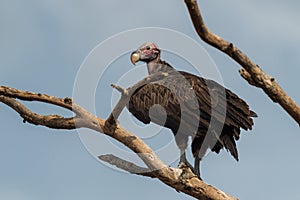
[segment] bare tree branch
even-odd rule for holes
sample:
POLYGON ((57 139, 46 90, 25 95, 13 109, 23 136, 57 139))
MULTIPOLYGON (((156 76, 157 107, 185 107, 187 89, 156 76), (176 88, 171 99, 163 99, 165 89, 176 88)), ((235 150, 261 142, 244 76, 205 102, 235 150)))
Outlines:
MULTIPOLYGON (((24 122, 28 122, 36 125, 40 125, 56 129, 67 129, 88 128, 107 135, 117 140, 126 146, 138 155, 143 161, 146 164, 147 168, 138 167, 134 164, 111 155, 100 156, 99 158, 107 162, 131 173, 158 179, 167 185, 179 191, 187 194, 198 199, 205 199, 231 200, 236 199, 212 186, 208 185, 199 179, 188 167, 184 166, 177 168, 173 168, 165 165, 151 149, 148 145, 144 143, 141 139, 119 126, 116 122, 117 118, 111 113, 113 123, 108 123, 104 120, 95 116, 76 104, 69 98, 58 98, 44 94, 38 94, 15 89, 10 87, 0 86, 0 101, 12 108, 22 117, 24 122), (48 115, 44 116, 33 112, 17 100, 17 99, 25 101, 37 101, 58 106, 74 112, 75 116, 70 118, 66 118, 59 115, 48 115)), ((156 80, 167 75, 163 73, 157 75, 148 77, 126 90, 128 92, 122 92, 122 96, 114 110, 118 109, 117 117, 126 105, 130 96, 125 94, 132 94, 138 87, 156 80)), ((126 91, 120 87, 119 87, 119 91, 126 91)))
POLYGON ((202 40, 214 47, 225 53, 242 66, 244 70, 240 70, 242 77, 246 79, 250 84, 263 89, 266 94, 275 102, 280 104, 283 109, 300 125, 300 108, 292 98, 286 94, 286 93, 278 84, 274 78, 264 73, 262 69, 257 65, 250 60, 246 55, 235 46, 231 43, 218 36, 210 31, 206 26, 202 17, 196 0, 185 0, 188 9, 195 29, 202 40))
MULTIPOLYGON (((98 158, 117 167, 131 173, 158 179, 167 185, 175 189, 198 199, 208 200, 234 200, 235 198, 202 181, 187 167, 182 165, 177 168, 173 168, 165 165, 147 144, 146 144, 138 137, 121 127, 117 122, 118 117, 128 102, 135 90, 144 85, 167 76, 167 73, 157 73, 146 78, 129 88, 125 89, 119 86, 111 85, 121 93, 121 98, 109 116, 107 120, 99 118, 73 102, 72 98, 59 98, 43 94, 29 92, 15 89, 10 87, 0 86, 0 101, 12 108, 23 118, 23 122, 28 122, 32 124, 39 125, 55 129, 69 129, 88 128, 107 135, 115 139, 125 145, 139 156, 148 168, 141 167, 113 155, 102 155, 98 158), (67 118, 59 115, 41 115, 33 112, 18 100, 42 102, 64 108, 73 112, 75 116, 67 118)), ((274 102, 278 102, 294 119, 300 126, 300 109, 296 103, 289 97, 277 83, 275 79, 266 74, 254 63, 234 45, 209 31, 203 20, 196 0, 185 0, 188 9, 195 28, 198 34, 204 41, 228 55, 243 67, 239 72, 243 78, 247 80, 249 84, 262 88, 265 92, 274 102)))
POLYGON ((99 159, 112 165, 116 166, 116 167, 126 171, 133 174, 145 176, 153 178, 156 178, 157 174, 156 171, 152 171, 147 168, 142 167, 138 166, 133 163, 129 162, 111 154, 107 155, 104 155, 98 156, 99 159))

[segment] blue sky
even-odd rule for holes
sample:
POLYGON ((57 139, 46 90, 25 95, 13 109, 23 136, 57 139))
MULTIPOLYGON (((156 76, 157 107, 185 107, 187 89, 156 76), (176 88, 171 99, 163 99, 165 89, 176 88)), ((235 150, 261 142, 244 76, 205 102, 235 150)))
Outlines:
MULTIPOLYGON (((254 128, 251 132, 243 133, 238 145, 240 159, 238 163, 225 151, 218 155, 211 153, 202 161, 202 178, 207 182, 241 199, 300 199, 299 178, 300 160, 298 155, 300 143, 299 127, 279 106, 273 103, 261 90, 248 85, 238 74, 239 66, 226 56, 205 44, 198 38, 193 28, 184 2, 171 0, 143 2, 135 0, 129 1, 65 1, 51 0, 33 1, 1 0, 0 5, 0 70, 0 84, 25 90, 44 93, 60 97, 72 96, 76 78, 84 60, 95 47, 111 36, 130 29, 148 27, 158 27, 176 30, 192 38, 205 48, 215 63, 225 85, 249 103, 250 107, 258 113, 254 128)), ((1 137, 0 144, 1 163, 0 168, 0 199, 19 200, 43 200, 120 199, 192 199, 184 194, 178 193, 156 180, 130 175, 102 164, 91 155, 81 141, 77 131, 55 130, 23 123, 21 118, 7 106, 0 104, 1 137)), ((199 1, 205 21, 211 30, 235 44, 266 72, 275 77, 281 86, 299 103, 300 97, 298 86, 300 69, 300 50, 299 1, 292 0, 282 1, 218 1, 199 1)), ((127 53, 114 62, 97 87, 97 93, 94 97, 98 117, 107 117, 111 109, 103 104, 111 101, 112 91, 108 83, 118 81, 119 77, 132 69, 127 53)), ((25 103, 35 111, 47 114, 59 113, 68 116, 70 112, 43 104, 25 103)), ((173 57, 167 52, 163 52, 166 59, 177 69, 186 70, 184 62, 173 57)), ((138 48, 140 41, 120 41, 117 46, 128 50, 138 48)), ((170 142, 171 132, 164 131, 165 135, 149 140, 150 146, 162 141, 170 142)), ((95 132, 85 131, 91 138, 99 136, 95 132)), ((114 52, 115 46, 111 46, 106 50, 114 52)), ((143 131, 151 131, 153 127, 145 127, 143 131)), ((174 41, 174 46, 180 46, 179 41, 174 41)))

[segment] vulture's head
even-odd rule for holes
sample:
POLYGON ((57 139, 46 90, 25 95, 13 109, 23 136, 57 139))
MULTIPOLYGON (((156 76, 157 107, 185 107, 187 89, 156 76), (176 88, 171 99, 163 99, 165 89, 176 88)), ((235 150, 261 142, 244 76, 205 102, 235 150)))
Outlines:
POLYGON ((160 59, 160 51, 158 47, 155 43, 150 42, 146 42, 148 43, 145 43, 136 50, 137 51, 132 52, 131 57, 131 62, 134 64, 139 61, 142 61, 148 63, 152 61, 156 60, 156 61, 160 59))

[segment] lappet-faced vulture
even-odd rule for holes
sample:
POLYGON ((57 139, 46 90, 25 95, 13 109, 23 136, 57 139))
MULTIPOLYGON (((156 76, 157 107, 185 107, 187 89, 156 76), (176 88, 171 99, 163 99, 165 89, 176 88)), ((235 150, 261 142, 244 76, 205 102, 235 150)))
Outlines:
POLYGON ((148 41, 131 54, 131 62, 134 64, 139 61, 146 62, 149 75, 160 72, 165 72, 167 75, 160 80, 144 85, 137 89, 131 97, 127 107, 129 110, 137 119, 146 124, 152 122, 170 129, 174 134, 176 143, 180 151, 180 162, 183 162, 193 169, 200 179, 200 160, 204 155, 208 148, 214 152, 219 153, 222 148, 226 148, 237 161, 238 159, 238 153, 235 141, 239 139, 241 129, 248 130, 252 129, 253 123, 253 117, 257 117, 256 113, 250 110, 246 102, 229 90, 212 80, 207 79, 182 71, 178 71, 166 62, 161 60, 161 52, 157 45, 148 41), (188 144, 189 137, 192 137, 192 153, 194 157, 194 167, 191 166, 187 160, 185 152, 188 144))

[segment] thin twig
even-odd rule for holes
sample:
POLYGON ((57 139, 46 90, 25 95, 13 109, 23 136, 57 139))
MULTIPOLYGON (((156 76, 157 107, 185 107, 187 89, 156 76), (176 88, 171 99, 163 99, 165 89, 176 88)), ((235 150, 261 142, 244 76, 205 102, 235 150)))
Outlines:
POLYGON ((156 178, 157 176, 157 171, 150 170, 150 169, 138 166, 133 163, 129 162, 111 154, 107 154, 109 155, 104 155, 98 156, 99 159, 112 165, 116 166, 116 167, 131 173, 133 174, 145 176, 153 178, 156 178))
POLYGON ((117 90, 123 95, 128 95, 128 91, 125 89, 124 89, 120 86, 113 84, 111 84, 111 88, 112 87, 117 90))

